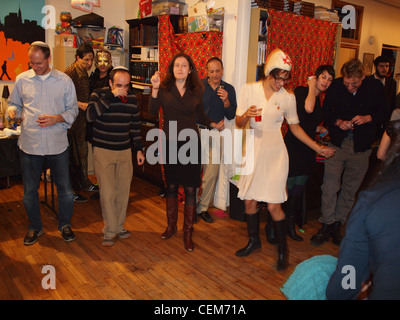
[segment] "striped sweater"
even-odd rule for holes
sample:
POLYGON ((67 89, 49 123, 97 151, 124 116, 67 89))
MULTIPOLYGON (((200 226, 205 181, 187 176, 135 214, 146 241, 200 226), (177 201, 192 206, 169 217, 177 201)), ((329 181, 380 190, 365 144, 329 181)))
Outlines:
POLYGON ((127 102, 121 102, 120 98, 113 95, 110 88, 102 88, 94 91, 91 96, 89 102, 86 112, 86 118, 88 122, 93 122, 93 146, 111 150, 123 150, 131 148, 133 142, 133 147, 135 151, 142 149, 141 124, 139 110, 137 106, 137 98, 133 93, 128 93, 127 102))

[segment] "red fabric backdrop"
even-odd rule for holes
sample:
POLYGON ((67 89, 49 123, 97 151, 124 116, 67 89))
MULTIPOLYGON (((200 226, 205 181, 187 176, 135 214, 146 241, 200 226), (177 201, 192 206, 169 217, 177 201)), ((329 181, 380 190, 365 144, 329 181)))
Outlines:
POLYGON ((206 69, 206 62, 211 58, 215 56, 221 58, 222 56, 222 48, 223 32, 208 32, 192 33, 174 34, 174 30, 170 22, 169 16, 164 15, 159 17, 159 67, 162 77, 164 76, 169 63, 173 56, 179 52, 183 52, 189 55, 194 61, 197 67, 200 77, 203 78, 207 76, 206 69))
MULTIPOLYGON (((318 66, 325 64, 333 64, 335 53, 335 44, 337 29, 337 24, 304 16, 301 16, 290 12, 278 11, 271 9, 269 12, 269 21, 267 43, 267 57, 274 49, 279 48, 289 55, 293 63, 292 72, 292 80, 285 86, 289 89, 293 90, 297 87, 306 85, 308 77, 313 75, 318 66)), ((285 135, 288 129, 287 123, 285 121, 282 127, 282 134, 285 135)))
POLYGON ((267 56, 273 50, 277 48, 281 49, 291 57, 293 63, 292 74, 292 80, 289 86, 293 89, 298 86, 307 84, 307 77, 313 75, 318 66, 324 64, 333 64, 335 52, 335 44, 337 28, 337 24, 291 13, 282 11, 271 10, 269 12, 269 21, 267 43, 267 56))

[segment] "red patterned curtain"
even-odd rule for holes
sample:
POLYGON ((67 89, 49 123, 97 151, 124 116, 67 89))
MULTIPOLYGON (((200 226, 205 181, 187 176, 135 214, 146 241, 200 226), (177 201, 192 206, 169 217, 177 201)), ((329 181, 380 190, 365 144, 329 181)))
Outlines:
POLYGON ((267 55, 273 50, 277 48, 281 49, 290 56, 293 62, 291 87, 293 89, 301 85, 305 85, 309 76, 313 75, 318 66, 324 64, 333 64, 335 52, 335 44, 337 28, 337 24, 291 13, 282 11, 271 10, 269 12, 269 22, 267 44, 267 55))
POLYGON ((215 56, 221 58, 222 56, 222 48, 223 32, 207 32, 191 33, 175 34, 168 15, 159 16, 159 69, 163 77, 164 76, 169 63, 174 55, 180 52, 187 54, 191 57, 197 66, 197 70, 201 78, 207 77, 206 68, 206 62, 211 58, 215 56))
MULTIPOLYGON (((168 66, 171 60, 175 54, 182 52, 190 56, 196 65, 200 78, 205 78, 207 75, 206 68, 206 64, 209 59, 213 57, 217 57, 221 59, 222 55, 222 48, 223 32, 209 32, 191 33, 175 34, 168 15, 161 15, 159 19, 159 69, 162 79, 165 77, 168 66)), ((164 121, 162 112, 160 109, 159 116, 159 126, 162 130, 164 126, 164 121)), ((179 201, 184 202, 184 196, 182 186, 179 189, 179 201)), ((165 183, 165 179, 164 168, 161 165, 162 177, 165 183)), ((201 193, 200 189, 199 196, 201 193)))

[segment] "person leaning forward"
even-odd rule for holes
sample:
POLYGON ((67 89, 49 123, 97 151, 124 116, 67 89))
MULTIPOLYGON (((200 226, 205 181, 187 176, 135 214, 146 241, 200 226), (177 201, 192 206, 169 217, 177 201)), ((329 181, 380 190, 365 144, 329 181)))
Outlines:
POLYGON ((20 136, 18 140, 24 189, 23 201, 29 220, 29 230, 24 239, 24 245, 32 245, 43 232, 38 193, 40 178, 44 165, 50 168, 57 189, 58 199, 58 227, 65 241, 72 241, 76 237, 71 229, 71 220, 73 212, 73 194, 71 188, 69 174, 69 147, 67 135, 67 131, 72 125, 78 114, 78 107, 74 84, 67 75, 50 67, 51 56, 49 47, 46 43, 38 41, 31 44, 28 49, 29 63, 32 69, 22 73, 17 77, 15 86, 8 100, 7 117, 11 120, 22 119, 20 136))
POLYGON ((321 216, 319 220, 323 225, 320 229, 310 240, 315 245, 319 245, 332 238, 334 244, 340 245, 342 239, 341 232, 341 225, 345 223, 354 203, 356 194, 362 183, 369 166, 369 159, 372 152, 371 148, 376 136, 376 130, 384 120, 386 107, 385 91, 383 85, 378 80, 365 77, 365 70, 363 64, 357 59, 352 59, 344 64, 341 70, 342 77, 335 80, 327 91, 323 105, 324 121, 330 133, 330 146, 336 150, 336 156, 325 161, 323 182, 321 188, 322 192, 321 201, 321 216))

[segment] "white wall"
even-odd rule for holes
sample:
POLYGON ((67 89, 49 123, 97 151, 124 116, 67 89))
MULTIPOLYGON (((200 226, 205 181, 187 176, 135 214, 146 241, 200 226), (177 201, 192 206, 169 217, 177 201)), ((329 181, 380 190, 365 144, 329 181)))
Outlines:
MULTIPOLYGON (((217 7, 224 6, 226 11, 224 28, 223 47, 223 52, 222 56, 225 67, 225 75, 224 80, 233 84, 238 91, 241 85, 245 82, 245 76, 247 72, 247 61, 248 41, 250 13, 250 6, 251 0, 215 0, 217 7)), ((388 6, 373 0, 348 0, 348 2, 364 6, 364 16, 363 21, 359 57, 361 60, 365 52, 372 53, 376 56, 380 54, 383 43, 400 47, 400 9, 388 6), (371 45, 368 40, 372 34, 375 38, 375 43, 371 45)), ((137 18, 139 6, 139 0, 101 0, 101 8, 94 8, 94 12, 105 18, 105 27, 108 28, 114 25, 123 27, 125 31, 124 44, 127 49, 128 42, 128 25, 125 20, 137 18)), ((70 11, 74 18, 86 13, 70 7, 70 0, 46 0, 46 4, 52 5, 56 8, 57 20, 61 11, 70 11)), ((48 30, 45 35, 51 48, 54 44, 54 30, 48 30)), ((331 0, 307 0, 311 2, 330 8, 331 6, 331 0)), ((7 83, 11 88, 13 82, 0 81, 0 94, 2 91, 2 84, 7 83)))
MULTIPOLYGON (((224 80, 233 84, 237 88, 244 83, 247 71, 247 54, 249 29, 250 9, 251 0, 215 0, 215 8, 225 7, 224 29, 223 44, 222 59, 224 63, 224 80), (246 50, 242 50, 242 48, 246 48, 246 50)), ((126 20, 138 18, 139 0, 125 0, 126 12, 126 20)))
MULTIPOLYGON (((94 7, 93 12, 94 13, 104 17, 104 27, 109 28, 113 26, 117 26, 126 29, 127 25, 125 21, 125 0, 101 0, 101 7, 94 7)), ((45 0, 46 5, 51 5, 55 7, 56 11, 56 19, 60 23, 59 16, 62 11, 66 11, 71 13, 73 19, 80 16, 87 14, 87 12, 72 8, 70 0, 45 0)), ((46 40, 50 47, 54 47, 54 40, 55 30, 49 29, 46 32, 46 40)), ((125 40, 124 46, 126 42, 125 40)))

